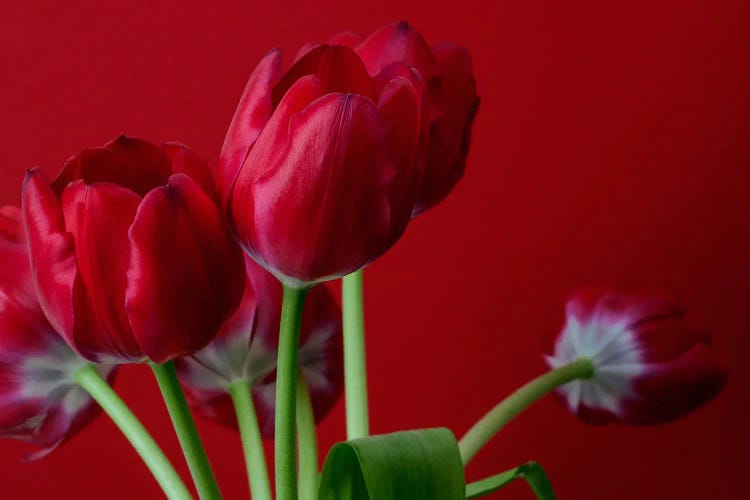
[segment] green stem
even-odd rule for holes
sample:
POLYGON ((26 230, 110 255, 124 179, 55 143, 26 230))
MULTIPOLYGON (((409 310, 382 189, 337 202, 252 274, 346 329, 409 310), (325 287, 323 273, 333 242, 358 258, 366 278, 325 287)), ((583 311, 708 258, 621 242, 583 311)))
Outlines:
POLYGON ((237 418, 245 459, 249 484, 253 500, 272 500, 272 496, 264 450, 262 439, 252 396, 250 383, 244 379, 231 384, 228 390, 233 402, 237 418))
POLYGON ((363 278, 362 269, 344 277, 342 284, 343 308, 344 360, 347 439, 353 439, 369 435, 368 399, 364 329, 363 278))
POLYGON ((298 354, 302 311, 307 289, 298 289, 284 285, 280 327, 277 370, 275 429, 275 476, 277 500, 297 500, 296 463, 296 391, 298 367, 298 354))
POLYGON ((594 373, 594 365, 587 359, 582 358, 569 364, 548 372, 529 382, 514 392, 482 417, 464 436, 459 443, 459 449, 465 466, 487 442, 505 425, 526 408, 560 386, 577 379, 591 378, 594 373))
POLYGON ((164 401, 170 416, 187 462, 195 483, 196 488, 201 499, 208 500, 221 499, 221 494, 194 422, 178 379, 177 373, 172 360, 164 364, 150 364, 163 396, 164 401))
POLYGON ((296 403, 297 417, 299 465, 299 500, 317 500, 319 483, 318 458, 318 448, 315 418, 309 391, 304 379, 300 373, 298 380, 297 399, 296 403))
POLYGON ((88 364, 74 372, 74 379, 102 408, 122 432, 140 456, 155 478, 168 498, 172 500, 189 500, 191 495, 172 465, 152 437, 128 407, 99 373, 94 365, 88 364))

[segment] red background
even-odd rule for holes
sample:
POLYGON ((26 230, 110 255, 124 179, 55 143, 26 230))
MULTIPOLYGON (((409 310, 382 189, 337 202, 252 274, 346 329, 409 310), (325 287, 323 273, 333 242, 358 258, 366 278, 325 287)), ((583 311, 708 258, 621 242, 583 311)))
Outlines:
MULTIPOLYGON (((455 40, 471 48, 482 101, 466 176, 446 202, 413 223, 402 240, 367 271, 367 321, 373 431, 444 425, 460 434, 503 395, 543 370, 541 351, 560 325, 564 297, 571 288, 596 283, 651 282, 679 290, 694 313, 713 328, 716 348, 730 364, 730 383, 716 401, 677 423, 654 428, 588 427, 574 419, 550 397, 519 418, 477 458, 467 472, 472 480, 535 458, 545 466, 561 499, 736 498, 750 487, 747 474, 750 319, 750 131, 748 127, 750 76, 749 11, 747 1, 627 2, 616 7, 605 2, 387 1, 357 5, 342 1, 292 2, 129 2, 80 4, 28 1, 0 6, 1 201, 17 204, 24 169, 38 164, 53 175, 68 156, 83 148, 104 143, 122 131, 156 141, 182 140, 211 160, 216 158, 233 110, 251 68, 272 45, 283 48, 289 59, 303 42, 346 30, 368 31, 399 18, 409 19, 430 41, 455 40)), ((108 420, 102 419, 44 461, 19 464, 25 444, 0 442, 0 482, 3 498, 160 498, 159 490, 133 451, 108 420)), ((146 366, 124 368, 116 386, 172 457, 179 457, 177 444, 146 366)), ((201 420, 200 427, 227 498, 247 497, 239 440, 232 432, 201 420)), ((320 427, 322 450, 344 437, 343 400, 320 427)), ((522 484, 492 498, 532 498, 522 484)))

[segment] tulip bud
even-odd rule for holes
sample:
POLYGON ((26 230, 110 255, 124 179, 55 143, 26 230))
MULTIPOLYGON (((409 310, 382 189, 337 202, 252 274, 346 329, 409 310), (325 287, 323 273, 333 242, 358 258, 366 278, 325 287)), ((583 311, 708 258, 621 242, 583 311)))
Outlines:
MULTIPOLYGON (((232 427, 237 426, 234 408, 228 392, 230 384, 239 381, 250 382, 261 431, 264 437, 272 437, 274 428, 275 388, 276 366, 282 294, 282 287, 274 277, 249 258, 246 261, 248 281, 242 303, 211 344, 196 354, 175 360, 176 365, 194 410, 202 416, 232 427)), ((300 369, 310 393, 315 417, 319 421, 329 412, 342 392, 343 384, 341 311, 333 296, 325 286, 317 286, 308 293, 303 311, 299 357, 300 369)))
POLYGON ((419 142, 424 128, 421 89, 415 87, 414 79, 401 72, 376 83, 355 51, 343 46, 317 45, 300 57, 284 75, 280 68, 280 53, 274 50, 264 58, 251 76, 226 137, 217 173, 217 182, 234 232, 248 254, 288 285, 300 287, 339 277, 358 270, 382 254, 395 243, 407 227, 422 179, 422 169, 418 161, 419 142))
POLYGON ((53 326, 79 354, 92 361, 131 362, 150 360, 159 363, 197 351, 210 341, 241 300, 244 284, 242 253, 230 234, 212 197, 216 195, 208 167, 185 147, 174 143, 158 147, 143 140, 120 137, 102 147, 86 150, 70 159, 51 185, 39 169, 28 171, 22 191, 24 227, 28 240, 32 272, 43 309, 53 326))
POLYGON ((692 327, 685 321, 685 309, 673 298, 662 294, 625 292, 592 289, 577 292, 567 301, 565 326, 556 340, 553 355, 546 358, 550 367, 557 368, 583 357, 594 364, 593 378, 571 382, 559 388, 558 393, 571 411, 588 423, 603 423, 614 421, 629 424, 658 424, 681 417, 713 398, 724 386, 727 376, 725 366, 717 361, 710 349, 710 335, 706 332, 692 327))
POLYGON ((429 103, 428 109, 429 145, 424 177, 414 209, 414 217, 439 203, 453 188, 463 175, 471 138, 472 124, 479 105, 470 55, 465 48, 451 43, 441 43, 430 47, 418 32, 406 22, 402 21, 381 28, 359 43, 351 34, 340 34, 333 38, 338 43, 351 44, 366 66, 369 73, 375 77, 394 63, 405 64, 416 69, 426 87, 429 103))
MULTIPOLYGON (((0 389, 0 436, 18 439, 40 446, 41 450, 28 456, 30 460, 43 457, 86 426, 100 413, 100 409, 82 388, 73 381, 73 374, 88 363, 73 352, 47 321, 37 300, 31 277, 27 249, 20 221, 20 211, 14 207, 3 207, 0 211, 0 389)), ((97 368, 102 376, 111 380, 116 370, 110 365, 99 365, 97 368)))

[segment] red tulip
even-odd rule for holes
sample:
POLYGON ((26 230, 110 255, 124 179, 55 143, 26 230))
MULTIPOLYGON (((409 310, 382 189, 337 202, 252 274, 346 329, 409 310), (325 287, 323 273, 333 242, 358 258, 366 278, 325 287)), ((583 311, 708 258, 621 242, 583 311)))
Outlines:
POLYGON ((352 47, 365 64, 369 73, 375 76, 387 71, 393 64, 405 64, 416 69, 427 90, 426 94, 429 98, 429 147, 424 178, 414 209, 415 216, 436 205, 450 192, 463 175, 471 138, 471 128, 479 103, 470 55, 466 49, 453 43, 440 43, 430 47, 419 33, 406 22, 402 21, 381 28, 365 39, 351 33, 340 33, 328 41, 352 47))
MULTIPOLYGON (((38 302, 31 277, 27 249, 20 222, 20 211, 14 207, 2 207, 0 211, 0 436, 24 440, 43 448, 27 458, 33 459, 44 456, 89 424, 100 412, 98 405, 73 380, 74 372, 88 363, 73 352, 47 321, 38 302)), ((111 380, 116 370, 110 365, 97 365, 102 376, 111 380)))
MULTIPOLYGON (((261 429, 264 437, 272 437, 274 428, 275 376, 282 292, 281 286, 275 278, 248 257, 247 262, 248 282, 242 304, 210 345, 194 355, 176 360, 176 365, 192 405, 197 413, 231 427, 236 427, 236 417, 228 390, 230 383, 246 379, 251 385, 261 429)), ((310 392, 315 418, 319 421, 328 413, 341 394, 343 386, 341 311, 329 290, 323 285, 310 290, 305 303, 301 331, 300 368, 310 392)))
POLYGON ((218 169, 217 181, 233 230, 248 254, 288 285, 305 286, 351 273, 371 262, 395 243, 407 226, 421 182, 420 138, 425 128, 422 91, 416 74, 403 64, 380 78, 372 78, 356 53, 347 47, 335 45, 316 45, 298 59, 286 73, 282 74, 279 51, 274 50, 263 59, 250 78, 226 137, 218 169))
POLYGON ((685 319, 685 310, 675 299, 665 295, 650 293, 629 293, 610 290, 583 290, 569 298, 566 309, 566 324, 556 340, 553 356, 548 357, 548 363, 553 369, 583 357, 592 361, 595 370, 593 378, 571 382, 557 390, 570 410, 589 423, 616 421, 629 424, 657 424, 675 419, 697 408, 715 396, 725 384, 727 374, 724 366, 717 361, 710 349, 710 338, 708 333, 690 326, 685 319))
POLYGON ((213 201, 214 189, 207 166, 185 147, 174 143, 158 147, 142 140, 120 137, 102 147, 86 150, 70 159, 51 185, 39 169, 29 170, 22 190, 24 227, 29 243, 31 266, 43 309, 53 325, 79 354, 93 361, 129 362, 147 360, 159 363, 197 351, 209 342, 240 302, 244 287, 242 254, 222 221, 221 213, 213 201))

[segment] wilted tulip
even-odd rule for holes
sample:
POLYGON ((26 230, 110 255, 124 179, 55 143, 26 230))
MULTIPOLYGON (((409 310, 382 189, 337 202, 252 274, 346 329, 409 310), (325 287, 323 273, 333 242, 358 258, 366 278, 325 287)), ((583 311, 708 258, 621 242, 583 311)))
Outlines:
POLYGON ((149 360, 159 363, 197 351, 208 343, 241 301, 244 284, 242 253, 230 235, 214 202, 215 190, 208 167, 186 147, 172 143, 158 147, 145 141, 122 136, 102 147, 86 150, 71 158, 51 185, 39 169, 29 170, 23 188, 23 218, 30 251, 31 268, 43 308, 54 328, 84 357, 93 361, 130 362, 149 360))
POLYGON ((675 419, 697 408, 715 396, 725 384, 727 374, 724 366, 719 363, 710 349, 710 338, 707 332, 690 326, 685 319, 685 310, 673 297, 647 292, 624 292, 592 289, 577 292, 569 299, 566 309, 566 323, 555 343, 554 354, 546 359, 553 369, 581 358, 589 359, 595 368, 593 378, 572 381, 558 389, 559 394, 570 410, 589 423, 616 421, 628 424, 657 424, 675 419))
MULTIPOLYGON (((41 450, 28 456, 31 460, 44 456, 89 424, 101 411, 90 396, 73 381, 73 374, 88 363, 72 350, 47 321, 38 302, 31 278, 27 249, 20 221, 20 211, 14 207, 2 207, 0 211, 0 436, 18 439, 40 446, 41 450)), ((116 370, 112 365, 98 365, 97 369, 102 376, 111 380, 116 370)))

